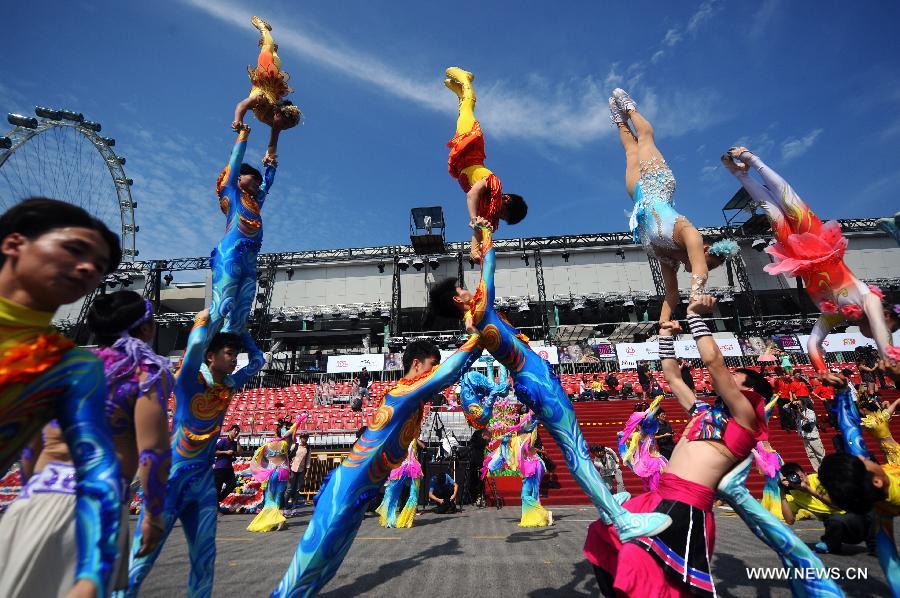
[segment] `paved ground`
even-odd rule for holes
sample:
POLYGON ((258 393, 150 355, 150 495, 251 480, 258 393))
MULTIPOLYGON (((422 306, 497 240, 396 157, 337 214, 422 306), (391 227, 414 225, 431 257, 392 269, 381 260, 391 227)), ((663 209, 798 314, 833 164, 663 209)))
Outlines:
MULTIPOLYGON (((332 598, 363 596, 431 597, 508 596, 541 598, 553 596, 596 596, 597 588, 590 565, 580 556, 587 526, 595 519, 592 507, 554 507, 555 526, 528 531, 518 528, 519 509, 511 506, 501 510, 468 508, 457 515, 438 515, 428 511, 420 514, 411 530, 381 529, 375 516, 367 517, 342 567, 320 595, 332 598)), ((251 515, 229 515, 219 518, 215 596, 265 596, 279 581, 309 520, 309 511, 292 519, 282 531, 256 535, 245 531, 251 515)), ((740 520, 721 510, 717 514, 718 534, 713 572, 720 597, 789 596, 785 582, 766 582, 747 579, 746 566, 780 566, 778 558, 749 532, 740 520)), ((144 586, 142 597, 171 598, 184 595, 188 571, 186 544, 177 526, 144 586)), ((889 594, 875 556, 868 556, 864 546, 856 546, 848 556, 825 556, 826 567, 866 567, 869 579, 841 583, 848 596, 885 596, 889 594)), ((794 528, 803 540, 815 543, 821 534, 821 525, 814 521, 802 521, 794 528)))

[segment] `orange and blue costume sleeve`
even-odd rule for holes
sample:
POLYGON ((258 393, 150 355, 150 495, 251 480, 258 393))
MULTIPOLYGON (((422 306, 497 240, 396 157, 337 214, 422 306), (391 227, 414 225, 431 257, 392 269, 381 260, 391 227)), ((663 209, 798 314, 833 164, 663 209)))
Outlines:
POLYGON ((357 533, 368 504, 393 469, 399 466, 407 455, 407 446, 419 436, 425 403, 456 381, 482 353, 477 344, 477 337, 473 336, 444 362, 418 377, 403 379, 385 395, 383 403, 375 413, 369 425, 354 446, 350 454, 325 482, 317 495, 315 511, 286 572, 279 585, 271 595, 275 597, 312 596, 319 592, 338 570, 357 533))
POLYGON ((623 542, 635 537, 655 535, 671 524, 671 518, 659 513, 633 514, 624 509, 612 495, 591 461, 587 447, 570 400, 547 362, 530 348, 527 337, 521 334, 494 310, 496 257, 490 228, 482 228, 482 277, 468 312, 480 334, 480 344, 505 366, 514 379, 514 387, 517 398, 531 410, 560 447, 567 465, 574 478, 601 514, 601 518, 614 524, 623 542))
POLYGON ((485 152, 484 137, 479 122, 475 120, 470 131, 456 135, 447 144, 450 149, 448 160, 448 170, 451 176, 457 180, 464 192, 468 192, 474 184, 480 180, 485 179, 489 192, 483 195, 477 206, 477 215, 488 220, 495 232, 499 225, 500 215, 503 205, 503 194, 501 181, 495 174, 483 166, 486 157, 485 152))

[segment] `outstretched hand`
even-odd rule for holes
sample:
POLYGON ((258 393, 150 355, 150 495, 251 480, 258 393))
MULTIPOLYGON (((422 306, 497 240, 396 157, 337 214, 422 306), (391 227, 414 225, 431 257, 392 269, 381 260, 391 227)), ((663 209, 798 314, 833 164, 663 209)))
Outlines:
POLYGON ((900 384, 900 361, 893 359, 882 359, 878 361, 876 369, 882 372, 891 378, 892 378, 895 384, 900 384))
POLYGON ((272 152, 268 150, 262 159, 263 166, 272 166, 277 167, 278 163, 277 157, 277 153, 272 152))
POLYGON ((246 124, 240 121, 232 121, 231 128, 235 131, 240 131, 244 130, 249 133, 251 128, 246 124))
POLYGON ((700 295, 691 299, 689 304, 687 307, 687 313, 690 315, 707 315, 713 312, 717 304, 717 299, 710 295, 700 295))

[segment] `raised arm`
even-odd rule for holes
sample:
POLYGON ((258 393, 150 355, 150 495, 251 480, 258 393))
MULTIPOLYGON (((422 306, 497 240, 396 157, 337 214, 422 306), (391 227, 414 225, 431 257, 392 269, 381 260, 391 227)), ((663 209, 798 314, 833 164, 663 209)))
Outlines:
POLYGON ((816 371, 820 373, 826 371, 827 369, 822 353, 823 343, 828 334, 839 321, 843 320, 843 316, 839 315, 822 314, 817 321, 813 328, 807 343, 807 350, 810 360, 816 371))
POLYGON ((260 96, 250 96, 240 101, 236 106, 232 126, 235 130, 239 130, 245 126, 243 122, 245 116, 248 110, 254 107, 260 96))
POLYGON ((164 523, 161 515, 164 504, 171 460, 168 423, 166 406, 172 388, 170 377, 163 374, 158 385, 152 387, 138 398, 135 405, 135 431, 139 457, 137 474, 143 491, 143 503, 144 514, 141 533, 142 543, 139 551, 136 556, 144 556, 154 550, 164 531, 164 523))
POLYGON ((477 229, 481 231, 482 239, 481 238, 482 257, 481 282, 484 286, 486 309, 492 309, 495 297, 494 277, 496 264, 495 252, 492 241, 492 231, 489 226, 479 225, 477 229))
POLYGON ((756 429, 758 425, 755 411, 748 399, 744 396, 726 365, 723 356, 708 327, 700 316, 712 313, 717 300, 707 294, 694 300, 687 308, 688 322, 702 360, 708 369, 715 390, 725 403, 733 417, 740 425, 747 429, 756 429))
MULTIPOLYGON (((224 182, 224 187, 232 186, 236 185, 240 172, 240 166, 243 161, 250 129, 249 126, 243 125, 237 133, 237 137, 231 153, 227 168, 228 172, 228 176, 224 182)), ((236 197, 231 199, 236 202, 236 197)))
POLYGON ((674 345, 674 335, 682 330, 676 321, 666 321, 661 326, 659 341, 659 354, 665 379, 682 408, 689 412, 697 399, 696 395, 684 381, 681 375, 681 371, 676 360, 674 345))
POLYGON ((266 164, 263 176, 263 181, 260 187, 259 192, 257 195, 257 200, 264 199, 265 197, 270 191, 273 184, 277 168, 277 163, 266 164))
POLYGON ((459 349, 433 370, 432 374, 422 386, 422 392, 429 393, 433 396, 459 380, 462 376, 480 356, 483 348, 478 347, 479 336, 473 334, 459 349))
POLYGON ((665 296, 663 301, 659 320, 661 323, 669 321, 680 302, 680 297, 676 270, 669 263, 660 262, 660 267, 664 283, 665 291, 665 296))
POLYGON ((186 375, 190 380, 196 378, 204 361, 206 350, 213 335, 209 327, 209 314, 208 310, 204 310, 195 315, 194 325, 189 335, 182 364, 178 376, 186 375))
POLYGON ((247 351, 249 360, 248 364, 233 374, 231 376, 235 390, 239 389, 246 385, 252 378, 262 370, 265 364, 265 355, 258 347, 249 332, 244 332, 241 336, 245 350, 247 351))
POLYGON ((466 200, 467 208, 470 219, 470 225, 474 225, 477 216, 477 207, 482 194, 488 191, 486 179, 481 179, 474 184, 466 194, 466 200))
POLYGON ((105 414, 106 384, 102 363, 92 354, 75 349, 67 357, 58 379, 65 379, 71 382, 57 415, 76 470, 76 500, 75 509, 77 557, 74 581, 94 584, 98 596, 106 595, 107 583, 118 552, 117 542, 122 494, 122 482, 120 468, 105 414))
POLYGON ((750 175, 748 162, 742 168, 733 162, 732 157, 739 159, 740 152, 738 150, 744 148, 735 148, 728 153, 722 156, 722 161, 728 171, 736 177, 744 188, 755 202, 767 205, 774 208, 776 204, 776 199, 770 190, 750 175))

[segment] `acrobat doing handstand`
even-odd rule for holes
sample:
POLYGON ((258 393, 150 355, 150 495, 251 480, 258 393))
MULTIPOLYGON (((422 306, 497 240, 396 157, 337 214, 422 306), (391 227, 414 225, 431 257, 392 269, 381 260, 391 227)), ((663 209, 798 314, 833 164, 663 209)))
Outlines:
POLYGON ((722 163, 741 183, 753 200, 765 210, 776 242, 765 250, 774 258, 774 262, 763 269, 771 275, 785 274, 801 278, 810 297, 822 312, 808 340, 808 352, 812 363, 818 372, 827 372, 822 353, 822 344, 829 331, 839 324, 848 320, 868 324, 882 357, 900 359, 900 349, 890 346, 891 336, 885 320, 882 305, 883 293, 876 287, 868 285, 857 278, 847 266, 843 258, 849 241, 842 235, 840 223, 836 221, 823 223, 787 182, 745 147, 735 147, 722 156, 722 163), (762 179, 762 184, 749 174, 752 167, 762 179))
POLYGON ((707 246, 697 228, 674 208, 675 177, 656 145, 652 125, 638 110, 636 103, 627 92, 617 87, 609 101, 611 119, 617 128, 626 157, 626 189, 635 202, 629 225, 635 242, 642 244, 649 255, 659 260, 666 290, 659 321, 664 322, 670 320, 674 311, 680 302, 677 277, 679 265, 684 265, 686 271, 691 272, 690 300, 704 294, 709 271, 740 252, 734 240, 724 239, 707 246))
POLYGON ((527 215, 527 205, 520 195, 503 193, 500 179, 484 165, 485 157, 484 138, 481 127, 474 114, 476 98, 472 82, 475 75, 458 67, 446 68, 447 79, 443 83, 459 97, 459 112, 455 136, 447 144, 450 149, 448 168, 450 175, 457 180, 465 193, 470 224, 473 229, 470 257, 475 263, 481 260, 481 234, 475 223, 476 216, 486 219, 494 230, 498 228, 500 219, 515 225, 527 215))

